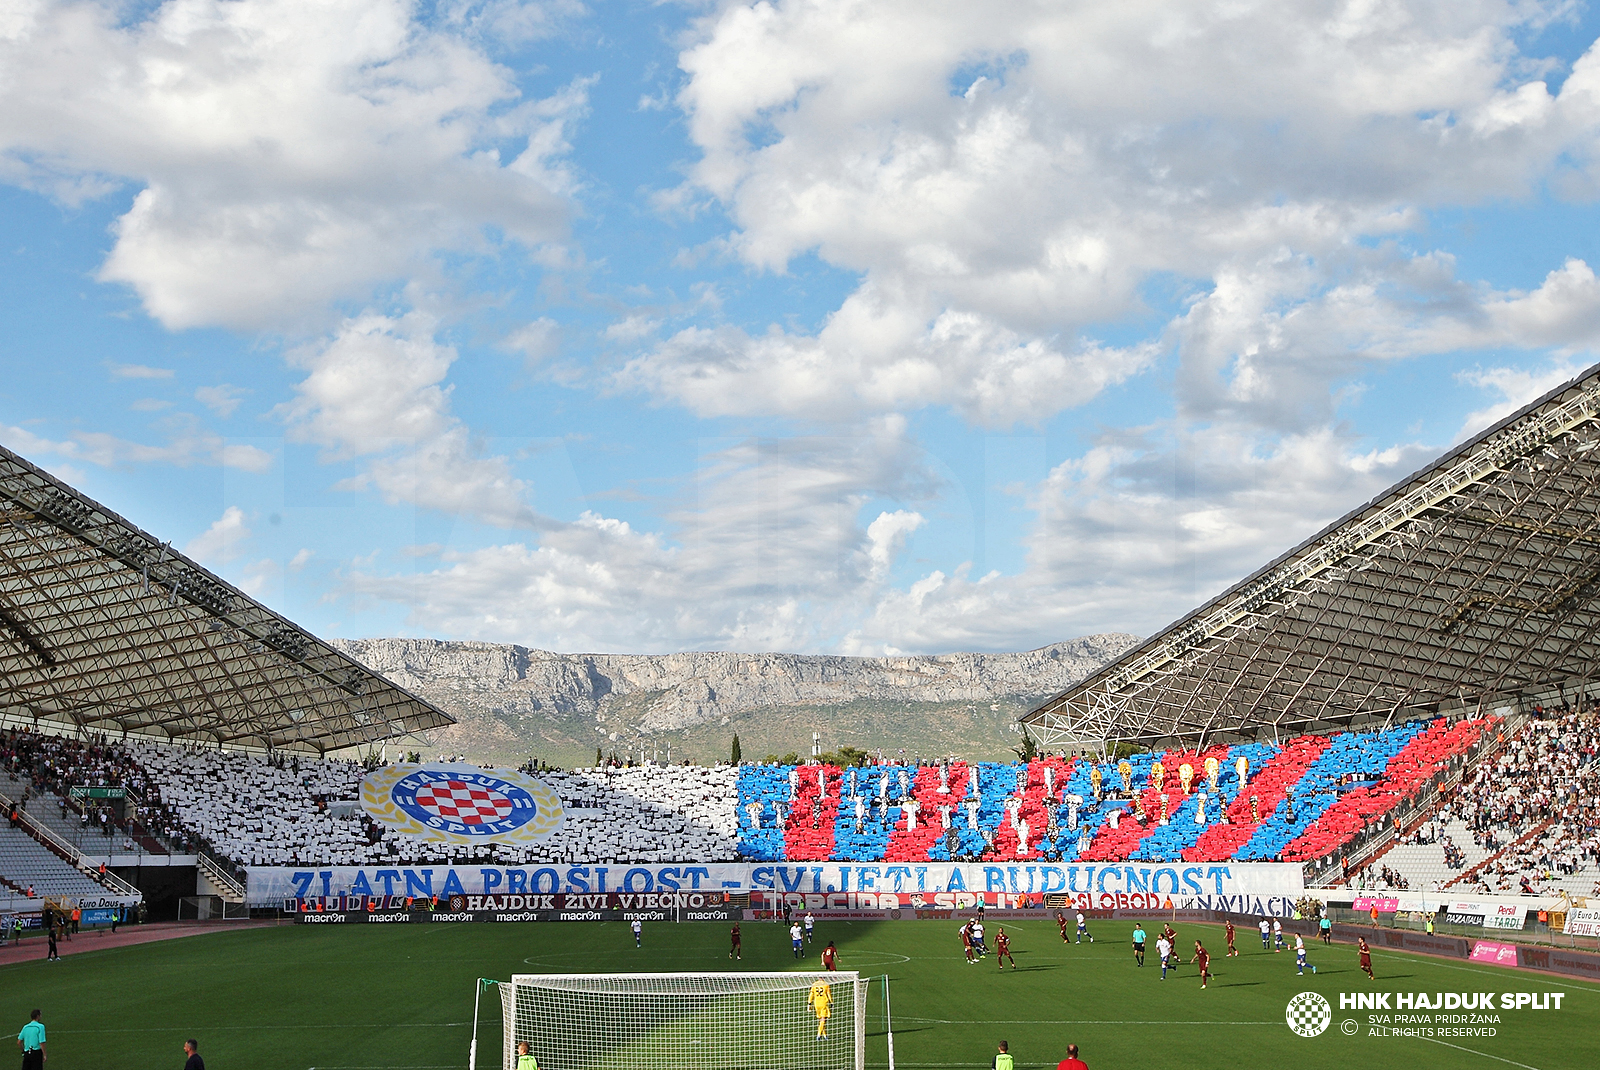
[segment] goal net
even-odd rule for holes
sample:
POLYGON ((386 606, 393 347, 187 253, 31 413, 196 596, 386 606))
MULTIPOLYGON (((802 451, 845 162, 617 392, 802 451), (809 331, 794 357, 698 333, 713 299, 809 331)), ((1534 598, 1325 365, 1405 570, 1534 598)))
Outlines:
POLYGON ((514 1070, 517 1044, 526 1040, 540 1067, 563 1070, 864 1070, 866 983, 856 972, 715 973, 556 975, 519 975, 499 984, 503 1015, 503 1070, 514 1070))

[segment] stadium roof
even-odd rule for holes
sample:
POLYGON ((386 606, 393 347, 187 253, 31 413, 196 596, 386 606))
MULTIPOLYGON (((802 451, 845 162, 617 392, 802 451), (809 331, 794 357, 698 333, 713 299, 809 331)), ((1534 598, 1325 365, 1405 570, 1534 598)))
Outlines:
POLYGON ((1220 743, 1415 717, 1455 706, 1479 706, 1594 680, 1600 643, 1600 376, 1599 365, 1475 437, 1295 548, 1070 689, 1020 718, 1043 746, 1095 751, 1117 740, 1152 745, 1220 743))
POLYGON ((237 746, 324 752, 454 723, 448 715, 335 650, 137 527, 0 446, 0 710, 11 716, 58 723, 55 727, 237 746))

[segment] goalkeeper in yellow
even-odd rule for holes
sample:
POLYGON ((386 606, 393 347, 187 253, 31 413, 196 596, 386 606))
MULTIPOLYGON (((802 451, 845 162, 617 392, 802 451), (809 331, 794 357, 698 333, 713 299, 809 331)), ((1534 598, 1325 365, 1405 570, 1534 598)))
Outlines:
POLYGON ((817 980, 810 988, 807 1001, 818 1019, 818 1039, 827 1038, 826 1026, 831 1013, 832 994, 830 984, 825 980, 817 980))

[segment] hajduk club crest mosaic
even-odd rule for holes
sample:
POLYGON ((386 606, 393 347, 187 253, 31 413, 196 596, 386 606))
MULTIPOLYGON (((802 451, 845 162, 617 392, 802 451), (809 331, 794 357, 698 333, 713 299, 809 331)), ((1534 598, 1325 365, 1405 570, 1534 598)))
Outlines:
POLYGON ((564 814, 559 796, 538 779, 520 772, 501 769, 483 769, 469 765, 423 765, 400 763, 381 768, 367 776, 361 784, 362 807, 375 821, 395 830, 423 840, 464 844, 526 844, 545 839, 564 826, 564 814))

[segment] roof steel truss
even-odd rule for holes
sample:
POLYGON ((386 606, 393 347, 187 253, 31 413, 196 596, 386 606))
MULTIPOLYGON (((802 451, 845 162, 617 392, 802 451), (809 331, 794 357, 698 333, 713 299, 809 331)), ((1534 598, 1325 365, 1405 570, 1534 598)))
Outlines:
POLYGON ((0 711, 95 731, 128 732, 227 745, 323 752, 453 723, 448 715, 348 658, 143 531, 4 448, 0 448, 0 711))
POLYGON ((1118 741, 1191 744, 1261 737, 1275 732, 1370 722, 1592 678, 1600 643, 1600 370, 1599 366, 1473 439, 1317 535, 1022 719, 1043 745, 1093 750, 1118 741))

